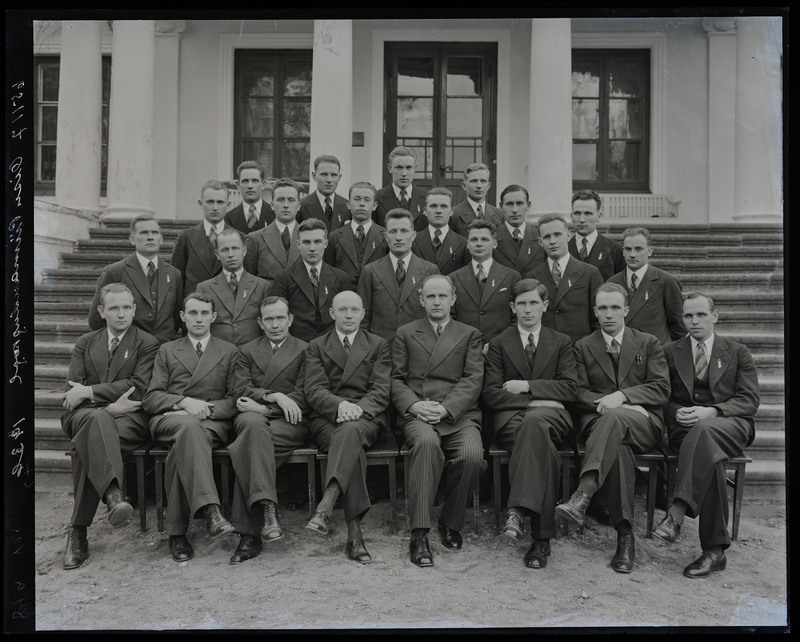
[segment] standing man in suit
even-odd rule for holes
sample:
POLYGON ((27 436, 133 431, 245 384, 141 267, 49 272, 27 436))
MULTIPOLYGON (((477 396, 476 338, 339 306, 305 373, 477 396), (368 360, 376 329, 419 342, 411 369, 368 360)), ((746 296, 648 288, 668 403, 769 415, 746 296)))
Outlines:
POLYGON ((393 348, 392 399, 410 451, 408 508, 411 533, 409 550, 411 562, 422 567, 433 566, 433 557, 426 534, 432 526, 431 513, 439 481, 447 464, 446 496, 438 523, 438 528, 443 546, 456 552, 462 548, 461 534, 467 502, 485 465, 481 435, 481 412, 477 405, 483 380, 482 344, 478 330, 450 318, 450 309, 456 298, 453 282, 448 276, 434 275, 424 278, 420 300, 427 316, 399 327, 393 348))
POLYGON ((541 246, 537 240, 539 236, 535 226, 527 221, 527 216, 530 206, 530 202, 527 190, 519 185, 508 185, 501 194, 501 201, 503 222, 496 227, 497 246, 493 254, 495 260, 524 276, 544 261, 545 257, 541 246))
POLYGON ((263 193, 265 186, 265 172, 263 167, 258 161, 244 161, 237 168, 237 183, 243 201, 225 214, 224 220, 227 225, 236 229, 244 236, 254 231, 262 229, 274 220, 275 216, 271 206, 263 200, 263 193))
POLYGON ((314 160, 314 169, 312 173, 312 178, 316 183, 317 189, 301 201, 298 218, 300 222, 312 218, 317 218, 324 222, 329 233, 334 231, 345 225, 350 213, 347 200, 335 193, 341 178, 341 163, 334 155, 321 155, 314 160))
POLYGON ((577 374, 572 345, 569 337, 541 325, 541 318, 548 304, 548 292, 546 287, 534 279, 524 279, 514 285, 512 306, 518 322, 490 342, 486 361, 483 393, 486 404, 493 412, 495 441, 503 448, 511 452, 509 468, 510 491, 502 533, 521 540, 524 532, 523 517, 530 516, 532 544, 523 559, 528 568, 544 568, 551 551, 550 539, 556 535, 555 508, 560 483, 561 461, 557 446, 568 443, 572 430, 572 420, 564 405, 573 403, 577 394, 577 374))
MULTIPOLYGON (((157 355, 150 384, 143 401, 144 411, 151 415, 150 430, 154 441, 172 444, 166 460, 165 478, 167 495, 166 526, 172 559, 179 563, 193 558, 195 552, 186 537, 190 519, 202 509, 209 537, 216 538, 233 532, 234 528, 222 514, 212 469, 212 449, 226 445, 237 409, 234 397, 234 367, 238 350, 234 345, 211 336, 210 328, 215 316, 213 298, 195 292, 186 297, 181 317, 187 328, 186 337, 162 345, 157 355)), ((253 448, 253 456, 262 455, 253 448)))
POLYGON ((449 189, 441 187, 434 187, 427 194, 425 200, 425 215, 428 221, 428 226, 418 233, 412 245, 412 252, 427 261, 436 265, 441 274, 449 274, 469 263, 469 255, 464 237, 455 233, 449 225, 452 211, 452 193, 449 189))
POLYGON ((334 326, 334 320, 326 311, 330 309, 334 298, 338 293, 349 288, 351 278, 344 272, 323 262, 323 257, 327 243, 327 229, 321 219, 311 218, 299 224, 297 241, 300 251, 301 259, 277 275, 270 293, 286 299, 295 318, 291 328, 292 335, 306 342, 329 331, 334 326))
POLYGON ((246 255, 245 253, 244 267, 247 271, 267 281, 271 288, 275 275, 294 264, 300 255, 297 243, 297 223, 296 216, 298 211, 300 188, 294 180, 282 178, 275 182, 273 202, 276 219, 263 229, 248 235, 245 241, 246 255))
POLYGON ((370 182, 356 182, 349 189, 349 199, 350 221, 330 234, 324 258, 325 262, 347 273, 350 277, 350 289, 356 290, 364 266, 384 256, 388 253, 384 229, 372 220, 373 213, 377 205, 375 199, 376 189, 370 182))
POLYGON ((329 523, 337 498, 341 497, 348 531, 345 552, 349 559, 363 564, 373 561, 364 543, 360 522, 371 506, 366 484, 366 449, 374 443, 379 433, 387 428, 385 411, 390 401, 391 362, 386 340, 358 328, 365 311, 358 295, 350 291, 337 294, 329 311, 335 322, 334 330, 310 342, 306 354, 305 387, 307 400, 312 408, 309 421, 311 437, 321 451, 328 453, 324 495, 306 528, 324 535, 329 533, 329 523))
POLYGON ((182 273, 176 268, 160 260, 158 254, 163 238, 159 224, 153 216, 147 214, 138 216, 131 222, 129 240, 136 250, 133 254, 122 260, 105 267, 98 278, 97 287, 88 316, 88 325, 93 330, 99 330, 107 323, 99 312, 101 289, 111 283, 124 283, 133 294, 135 306, 134 325, 157 338, 160 343, 175 339, 180 323, 180 307, 183 295, 182 273))
POLYGON ((490 204, 485 200, 491 187, 489 167, 482 163, 471 163, 464 171, 464 176, 461 186, 468 198, 454 207, 450 222, 450 226, 457 234, 466 237, 469 224, 473 221, 479 219, 487 221, 498 227, 503 221, 503 214, 498 208, 490 204))
POLYGON ((571 257, 567 249, 568 235, 567 222, 558 214, 546 214, 539 219, 539 241, 547 255, 547 260, 532 270, 528 276, 537 280, 548 288, 550 304, 544 314, 542 323, 546 326, 568 335, 574 343, 599 327, 598 316, 593 312, 596 291, 603 282, 602 276, 595 267, 571 257))
POLYGON ((172 254, 171 265, 179 270, 183 276, 183 291, 187 294, 194 292, 198 284, 215 276, 221 271, 221 264, 216 256, 215 249, 216 236, 226 227, 223 219, 228 199, 228 189, 219 181, 209 180, 201 187, 201 198, 198 202, 203 215, 203 221, 196 226, 182 230, 177 237, 172 254))
POLYGON ((512 321, 513 304, 512 299, 514 284, 520 280, 520 274, 493 259, 493 251, 496 246, 495 232, 491 223, 477 219, 469 224, 467 244, 471 259, 470 263, 455 272, 451 276, 455 285, 457 295, 452 310, 452 317, 479 330, 481 334, 484 352, 486 351, 489 341, 502 332, 512 321))
POLYGON ((359 282, 358 292, 365 309, 361 328, 384 338, 391 344, 399 326, 426 315, 419 298, 422 282, 427 275, 439 273, 436 266, 414 255, 411 250, 415 235, 411 214, 407 210, 393 209, 386 216, 386 236, 389 252, 387 256, 366 266, 359 282))
POLYGON ((244 241, 240 232, 234 228, 226 228, 216 238, 216 255, 222 266, 222 272, 212 279, 200 283, 196 290, 209 296, 215 303, 216 317, 211 327, 211 335, 234 344, 240 346, 261 336, 261 330, 259 326, 259 303, 268 294, 269 286, 266 281, 248 273, 242 266, 246 251, 244 241))
POLYGON ((583 524, 585 512, 593 495, 599 492, 607 504, 617 535, 617 548, 611 563, 612 570, 622 573, 632 572, 635 555, 635 540, 632 528, 634 513, 635 453, 644 453, 658 446, 664 430, 662 406, 667 402, 670 392, 669 373, 663 351, 657 339, 651 335, 625 327, 625 317, 628 313, 627 290, 617 284, 605 283, 597 289, 595 311, 602 328, 574 344, 579 386, 576 407, 581 413, 581 429, 586 445, 578 488, 566 503, 555 506, 557 514, 577 524, 583 524))
POLYGON ((615 241, 597 231, 597 223, 602 214, 602 202, 599 196, 594 190, 584 189, 572 194, 572 221, 575 226, 576 234, 569 242, 569 251, 572 256, 598 268, 604 281, 625 268, 625 262, 621 245, 615 241))
POLYGON ((258 323, 264 335, 241 347, 236 363, 236 405, 239 412, 234 421, 235 439, 228 448, 236 474, 231 520, 240 538, 239 544, 230 561, 231 565, 255 558, 262 551, 262 540, 269 542, 281 539, 283 534, 277 515, 276 470, 283 464, 294 449, 304 446, 308 431, 307 422, 309 408, 304 394, 305 349, 308 344, 288 334, 293 318, 286 299, 270 295, 261 302, 258 323), (243 445, 252 443, 254 438, 265 455, 261 467, 254 468, 249 465, 249 456, 243 445))
POLYGON ((760 401, 757 372, 751 354, 745 346, 715 334, 714 327, 719 315, 710 296, 699 293, 688 294, 683 306, 683 319, 689 335, 665 347, 664 351, 670 375, 672 391, 665 413, 671 447, 679 452, 675 499, 665 518, 653 531, 653 535, 671 544, 678 537, 685 516, 700 518, 699 533, 702 555, 684 569, 684 575, 691 578, 706 577, 716 571, 725 570, 727 563, 725 552, 731 542, 727 529, 728 507, 725 461, 730 457, 741 456, 744 449, 752 443, 755 435, 754 420, 760 401))
POLYGON ((399 208, 409 211, 412 219, 414 230, 419 231, 425 228, 427 224, 427 220, 422 214, 425 208, 425 200, 426 190, 412 184, 416 163, 416 153, 411 147, 397 146, 390 153, 388 159, 388 168, 391 174, 392 180, 391 184, 379 190, 376 195, 377 206, 374 219, 379 225, 386 227, 386 215, 393 209, 399 208))
POLYGON ((158 345, 157 338, 132 325, 136 307, 132 291, 124 283, 112 283, 101 287, 99 295, 99 314, 106 322, 106 327, 83 335, 77 341, 72 353, 68 375, 68 389, 64 396, 63 406, 67 411, 61 418, 62 428, 74 447, 73 470, 74 506, 63 559, 64 569, 78 568, 89 556, 87 533, 101 499, 106 504, 109 522, 116 527, 122 526, 134 510, 125 499, 121 488, 124 459, 149 438, 146 415, 141 411, 141 399, 149 382, 158 345))
POLYGON ((626 322, 629 327, 654 335, 664 345, 685 336, 686 332, 682 317, 683 302, 680 284, 676 278, 663 270, 649 265, 649 259, 653 251, 650 233, 645 227, 627 228, 623 233, 623 253, 627 268, 606 280, 626 287, 629 293, 630 309, 626 322))

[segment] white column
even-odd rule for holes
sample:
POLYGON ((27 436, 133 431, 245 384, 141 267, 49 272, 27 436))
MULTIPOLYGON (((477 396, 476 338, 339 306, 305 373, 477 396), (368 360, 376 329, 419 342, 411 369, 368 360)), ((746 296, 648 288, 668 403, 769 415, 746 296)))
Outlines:
POLYGON ((351 158, 352 153, 353 63, 352 20, 314 20, 311 120, 311 159, 312 165, 309 169, 309 181, 314 158, 322 154, 332 154, 341 161, 343 178, 338 191, 346 196, 347 188, 353 181, 351 158))
POLYGON ((56 200, 59 204, 79 210, 98 210, 101 185, 102 86, 101 24, 97 21, 64 21, 62 25, 59 92, 58 99, 56 184, 56 200))
POLYGON ((143 213, 153 213, 154 161, 154 79, 155 25, 153 20, 115 21, 113 27, 111 90, 109 110, 108 205, 101 219, 129 219, 143 213))
POLYGON ((781 108, 782 97, 781 78, 781 18, 746 17, 737 19, 738 43, 737 54, 736 124, 735 197, 735 212, 733 219, 738 222, 778 222, 782 220, 782 186, 783 160, 781 108))
POLYGON ((704 19, 702 24, 708 33, 709 58, 708 147, 708 215, 710 223, 730 222, 735 211, 735 199, 733 186, 735 181, 736 115, 736 90, 737 76, 736 61, 737 43, 736 22, 734 18, 704 19))
POLYGON ((571 19, 533 19, 531 37, 530 128, 528 159, 528 179, 532 205, 531 216, 537 217, 545 213, 569 214, 572 189, 571 52, 571 19))

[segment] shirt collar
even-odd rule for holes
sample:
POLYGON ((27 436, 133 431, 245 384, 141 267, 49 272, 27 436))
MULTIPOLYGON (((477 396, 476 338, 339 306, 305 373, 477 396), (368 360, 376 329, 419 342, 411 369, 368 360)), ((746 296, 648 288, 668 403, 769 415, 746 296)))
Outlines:
MULTIPOLYGON (((112 336, 113 336, 110 331, 107 331, 107 345, 110 352, 111 344, 112 336)), ((121 343, 123 339, 129 328, 117 337, 119 341, 119 343, 121 343)))
MULTIPOLYGON (((493 263, 493 259, 490 257, 481 264, 487 276, 489 272, 493 263)), ((471 260, 472 265, 473 273, 477 273, 479 263, 473 259, 471 260)))
POLYGON ((364 230, 365 236, 369 231, 372 224, 372 220, 371 218, 364 223, 360 223, 354 219, 350 221, 353 233, 355 235, 358 225, 362 225, 364 230))
MULTIPOLYGON (((711 354, 715 337, 713 330, 710 335, 704 342, 706 352, 710 360, 710 354, 711 354)), ((692 355, 696 354, 697 350, 697 346, 699 342, 693 337, 689 335, 691 341, 692 347, 692 355)))
POLYGON ((224 228, 224 221, 220 221, 214 226, 206 220, 204 218, 203 222, 205 233, 208 238, 209 235, 213 226, 216 230, 218 235, 224 228))
POLYGON ((521 237, 524 237, 526 228, 526 224, 524 221, 522 224, 519 228, 516 228, 508 223, 509 222, 504 222, 504 223, 513 239, 513 233, 514 229, 519 229, 521 237))
MULTIPOLYGON (((322 194, 319 190, 315 190, 321 207, 324 212, 325 209, 325 200, 326 196, 322 194)), ((330 198, 331 206, 333 209, 335 197, 335 193, 332 194, 327 197, 330 198)))
POLYGON ((148 264, 151 260, 156 270, 159 268, 158 262, 158 254, 151 259, 149 259, 136 252, 136 256, 145 274, 147 274, 148 270, 148 264))
POLYGON ((288 337, 288 334, 287 336, 284 340, 277 344, 269 340, 269 342, 273 350, 277 349, 275 348, 280 348, 286 341, 288 337))
POLYGON ((242 206, 246 216, 249 212, 250 205, 253 205, 255 208, 255 213, 259 217, 263 207, 263 199, 259 198, 258 200, 251 204, 249 204, 243 201, 242 206))
POLYGON ((625 329, 624 324, 622 330, 615 336, 608 335, 605 331, 601 330, 601 332, 607 348, 610 348, 610 346, 612 339, 616 339, 619 345, 622 345, 623 336, 625 329))
POLYGON ((590 252, 592 248, 598 237, 598 233, 596 229, 595 231, 585 237, 583 237, 577 233, 575 237, 576 245, 580 251, 583 244, 583 238, 587 239, 587 251, 590 252))
MULTIPOLYGON (((557 261, 559 265, 562 275, 565 273, 567 265, 569 261, 570 255, 568 251, 566 254, 557 261)), ((554 260, 549 257, 547 260, 551 273, 553 268, 554 260)))
POLYGON ((318 275, 318 277, 321 277, 321 273, 323 265, 323 261, 319 261, 321 262, 315 266, 313 266, 305 261, 306 260, 302 260, 302 261, 308 273, 310 279, 310 271, 312 267, 316 268, 318 275))
MULTIPOLYGON (((241 281, 242 275, 244 271, 243 265, 235 272, 237 279, 237 281, 241 281)), ((222 272, 226 281, 230 281, 231 276, 232 272, 228 271, 223 268, 222 272)))
POLYGON ((292 221, 292 222, 288 224, 284 224, 279 222, 276 217, 275 222, 276 226, 279 232, 282 233, 285 227, 289 229, 290 236, 294 235, 293 234, 294 228, 296 224, 296 221, 292 221))
POLYGON ((444 321, 436 323, 433 322, 428 319, 429 323, 431 326, 433 330, 434 334, 436 334, 436 329, 437 325, 441 325, 442 327, 442 333, 449 322, 450 318, 451 317, 447 316, 444 321))
POLYGON ((433 241, 436 229, 440 229, 441 233, 440 240, 443 241, 449 230, 449 225, 445 224, 442 228, 435 228, 430 225, 428 227, 430 235, 431 240, 433 241))
POLYGON ((358 330, 350 334, 345 334, 341 332, 336 328, 336 332, 339 339, 343 346, 344 341, 344 337, 347 336, 351 349, 354 344, 355 338, 358 332, 358 330))
POLYGON ((479 203, 480 202, 475 201, 468 196, 467 201, 471 207, 477 218, 477 207, 480 206, 484 215, 485 215, 486 211, 486 204, 485 200, 479 203))
POLYGON ((397 262, 402 260, 404 264, 404 267, 407 271, 409 267, 411 252, 409 251, 407 255, 401 259, 400 259, 390 252, 388 255, 391 261, 393 269, 396 271, 397 267, 397 262))
POLYGON ((528 343, 528 335, 533 333, 534 337, 534 343, 538 346, 539 342, 539 338, 542 325, 539 323, 532 333, 521 326, 517 323, 517 327, 523 346, 526 346, 528 343))
POLYGON ((648 268, 648 264, 646 264, 634 272, 633 272, 628 268, 626 266, 626 280, 627 284, 630 284, 632 274, 636 274, 638 283, 640 284, 648 268))
POLYGON ((211 337, 210 331, 203 339, 196 339, 187 334, 187 336, 193 348, 197 349, 196 348, 198 341, 202 344, 201 345, 204 354, 206 350, 211 337))
MULTIPOLYGON (((401 199, 400 193, 402 189, 393 183, 392 182, 392 187, 395 195, 399 203, 401 199)), ((410 203, 413 188, 413 184, 412 184, 405 188, 406 193, 407 197, 410 203)))

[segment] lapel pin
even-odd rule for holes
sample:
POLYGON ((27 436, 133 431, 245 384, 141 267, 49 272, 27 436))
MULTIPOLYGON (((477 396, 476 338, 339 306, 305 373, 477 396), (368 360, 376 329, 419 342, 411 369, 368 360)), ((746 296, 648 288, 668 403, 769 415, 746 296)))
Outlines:
POLYGON ((170 283, 170 278, 168 274, 166 277, 167 283, 170 283))
POLYGON ((127 348, 123 356, 124 359, 128 359, 128 351, 127 348))
POLYGON ((495 286, 495 279, 493 278, 492 280, 491 287, 494 288, 495 286))
POLYGON ((635 357, 635 363, 636 361, 637 365, 641 365, 643 364, 643 360, 641 355, 639 354, 638 353, 635 357))
POLYGON ((648 301, 649 299, 649 290, 646 290, 645 295, 645 301, 648 301))
POLYGON ((325 294, 327 298, 328 295, 328 289, 327 285, 323 286, 325 287, 325 294))
POLYGON ((531 253, 531 249, 529 246, 527 254, 530 255, 531 253))
POLYGON ((602 260, 603 255, 602 251, 598 256, 598 260, 602 260))
POLYGON ((376 249, 375 245, 375 241, 373 239, 372 247, 374 252, 375 248, 376 249))
POLYGON ((246 298, 247 294, 246 290, 244 290, 243 293, 243 298, 246 298))
POLYGON ((449 251, 452 257, 454 258, 454 252, 452 246, 449 246, 449 251))
POLYGON ((721 369, 722 367, 721 359, 719 357, 717 361, 718 363, 718 369, 721 369))
POLYGON ((412 274, 412 284, 415 285, 416 285, 415 275, 414 277, 412 274))
POLYGON ((571 285, 571 281, 569 278, 567 281, 568 284, 568 288, 571 288, 572 284, 571 285))

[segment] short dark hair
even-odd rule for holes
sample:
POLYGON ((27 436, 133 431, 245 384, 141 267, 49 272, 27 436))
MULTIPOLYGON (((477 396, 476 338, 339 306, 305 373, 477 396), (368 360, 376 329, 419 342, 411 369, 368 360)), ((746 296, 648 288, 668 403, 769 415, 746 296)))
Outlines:
POLYGON ((317 230, 323 230, 326 234, 327 238, 327 227, 323 221, 319 219, 312 217, 301 222, 298 227, 298 235, 303 232, 307 232, 317 230))
POLYGON ((602 208, 602 202, 600 197, 596 191, 589 189, 582 189, 572 193, 571 204, 578 200, 593 200, 597 203, 598 213, 602 208))
POLYGON ((245 242, 243 234, 237 229, 229 226, 228 227, 224 227, 222 231, 217 234, 214 245, 215 249, 218 249, 218 245, 220 240, 223 236, 238 236, 240 241, 244 245, 245 242))
POLYGON ((430 189, 426 195, 425 200, 425 204, 427 205, 429 196, 437 195, 448 196, 450 201, 451 207, 453 202, 453 195, 452 191, 444 187, 437 186, 430 189))
POLYGON ((249 161, 244 161, 237 166, 236 172, 237 180, 239 179, 242 171, 248 169, 255 169, 259 171, 259 174, 262 181, 266 178, 266 175, 264 167, 260 162, 252 160, 247 160, 249 161))
POLYGON ((501 193, 500 198, 500 204, 502 205, 505 195, 512 192, 521 191, 525 194, 526 201, 530 201, 530 197, 527 189, 519 185, 515 184, 511 184, 504 189, 501 193))
POLYGON ((290 178, 280 178, 273 183, 272 189, 273 195, 278 188, 285 187, 290 187, 295 189, 299 200, 300 197, 301 189, 297 182, 290 178))
POLYGON ((260 301, 259 306, 259 318, 263 313, 263 308, 269 305, 272 305, 281 302, 285 304, 287 308, 287 311, 291 314, 288 301, 284 297, 280 296, 273 295, 269 295, 260 301))
POLYGON ((197 300, 206 303, 210 303, 212 307, 212 312, 216 311, 215 310, 215 303, 213 298, 204 293, 195 291, 186 296, 183 300, 181 308, 181 311, 185 311, 186 305, 190 300, 197 300))
POLYGON ((624 298, 624 302, 627 307, 628 303, 628 290, 624 287, 616 283, 606 282, 599 286, 595 294, 595 306, 597 297, 601 293, 617 293, 622 294, 624 298))
POLYGON ((475 219, 468 224, 467 229, 467 236, 469 235, 469 231, 476 229, 488 229, 491 233, 493 237, 496 235, 496 226, 491 222, 487 220, 483 219, 475 219))
POLYGON ((569 226, 567 221, 562 215, 554 213, 548 213, 541 216, 537 222, 537 226, 540 230, 542 225, 553 222, 557 221, 562 223, 567 231, 569 231, 569 226))
POLYGON ((704 298, 708 301, 711 313, 716 310, 715 304, 711 296, 700 292, 692 292, 685 295, 684 299, 684 303, 688 300, 699 298, 704 298))
POLYGON ((538 293, 543 302, 549 300, 549 293, 547 287, 536 279, 530 278, 518 280, 512 287, 512 302, 516 302, 516 300, 519 296, 528 292, 535 291, 538 293))
POLYGON ((338 158, 332 155, 324 154, 315 158, 313 165, 315 171, 319 164, 325 162, 332 163, 338 166, 341 172, 341 164, 338 158))
POLYGON ((622 236, 623 242, 625 238, 633 236, 642 235, 646 240, 648 247, 652 245, 650 232, 646 228, 642 227, 633 227, 623 230, 622 236))
POLYGON ((366 181, 359 181, 352 184, 349 189, 348 194, 348 198, 350 198, 352 194, 353 189, 370 189, 373 194, 373 200, 376 196, 377 190, 375 186, 371 183, 366 181))
POLYGON ((389 210, 385 217, 385 222, 387 225, 389 220, 394 220, 404 218, 408 218, 410 222, 414 225, 414 220, 412 215, 410 211, 402 208, 394 208, 391 210, 389 210))
POLYGON ((228 187, 218 180, 213 179, 207 181, 202 185, 201 190, 201 200, 205 192, 205 191, 210 189, 215 190, 224 190, 227 195, 228 191, 228 187))
POLYGON ((136 234, 136 225, 141 222, 154 222, 158 225, 160 231, 160 224, 155 217, 151 214, 140 214, 133 219, 130 224, 129 229, 131 235, 136 234))
POLYGON ((105 301, 107 293, 118 293, 127 292, 136 302, 132 292, 125 283, 116 282, 114 283, 110 283, 102 287, 99 293, 100 305, 105 306, 105 301))

